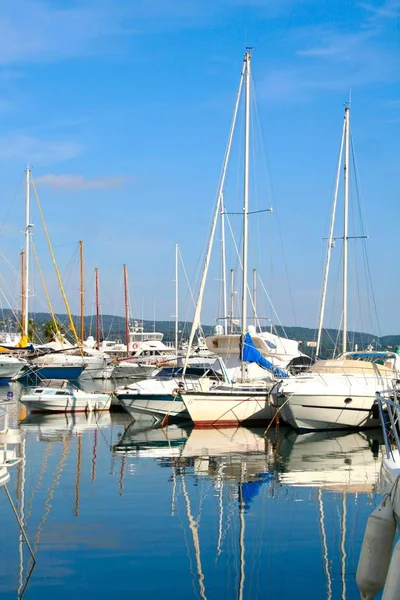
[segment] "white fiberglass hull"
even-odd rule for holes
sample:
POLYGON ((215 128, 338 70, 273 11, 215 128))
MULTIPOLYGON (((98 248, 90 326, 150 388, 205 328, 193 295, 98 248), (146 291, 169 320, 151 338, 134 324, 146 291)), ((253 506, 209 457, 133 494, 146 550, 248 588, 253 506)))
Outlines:
POLYGON ((265 389, 251 389, 250 385, 248 389, 237 386, 222 386, 213 390, 205 392, 200 391, 190 392, 182 392, 181 395, 190 416, 195 426, 212 426, 219 427, 268 421, 274 417, 276 409, 269 403, 269 396, 270 386, 266 386, 265 389))
POLYGON ((400 474, 400 454, 398 449, 392 448, 390 456, 384 456, 382 461, 381 470, 381 474, 380 481, 382 490, 385 491, 386 487, 391 488, 400 474))
POLYGON ((111 374, 108 364, 108 359, 101 356, 83 356, 64 353, 58 354, 48 354, 38 357, 32 361, 35 365, 42 366, 74 365, 79 366, 83 366, 85 370, 82 375, 87 378, 96 379, 103 379, 108 378, 111 374))
POLYGON ((180 397, 175 398, 170 395, 154 397, 150 399, 145 397, 140 396, 126 395, 120 394, 118 398, 123 407, 129 414, 135 418, 142 415, 148 415, 153 417, 158 420, 167 416, 172 417, 189 418, 186 408, 180 397))
POLYGON ((9 356, 4 356, 0 358, 0 380, 8 380, 18 375, 26 363, 16 358, 9 356))
POLYGON ((30 394, 23 395, 19 400, 32 412, 81 412, 104 411, 108 411, 112 400, 108 394, 74 394, 62 396, 55 394, 47 393, 42 395, 30 394))
POLYGON ((348 376, 341 377, 325 375, 323 379, 316 380, 305 376, 282 382, 275 387, 272 392, 275 406, 282 406, 280 414, 283 420, 293 427, 300 430, 311 430, 378 427, 380 423, 378 419, 373 417, 372 409, 375 399, 375 393, 388 383, 375 378, 348 376))
POLYGON ((154 372, 158 370, 156 366, 151 364, 147 365, 141 365, 134 363, 125 362, 115 363, 114 369, 112 373, 112 378, 135 378, 142 379, 147 377, 151 377, 154 372))

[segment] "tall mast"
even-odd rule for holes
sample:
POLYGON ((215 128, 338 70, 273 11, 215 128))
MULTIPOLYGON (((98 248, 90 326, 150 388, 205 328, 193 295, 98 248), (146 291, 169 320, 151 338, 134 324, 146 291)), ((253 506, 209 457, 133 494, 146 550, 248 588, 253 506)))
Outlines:
POLYGON ((25 252, 22 250, 20 254, 21 258, 21 330, 23 335, 25 331, 25 319, 26 321, 25 312, 25 298, 26 294, 25 275, 25 252))
POLYGON ((128 290, 128 286, 127 269, 126 264, 123 265, 124 281, 124 287, 125 309, 125 334, 126 342, 127 354, 129 354, 129 307, 128 290))
POLYGON ((100 315, 99 294, 99 279, 98 268, 95 268, 95 279, 96 301, 96 328, 97 346, 98 351, 100 348, 100 315))
POLYGON ((179 295, 178 274, 178 260, 179 252, 178 245, 176 242, 175 247, 175 350, 178 354, 178 338, 179 316, 178 312, 179 308, 179 300, 178 293, 179 295))
MULTIPOLYGON (((247 302, 248 254, 248 208, 249 186, 249 153, 250 149, 249 145, 250 125, 250 66, 251 54, 248 50, 245 55, 245 137, 244 160, 244 187, 243 210, 243 253, 242 257, 243 271, 242 294, 242 332, 243 338, 247 330, 247 302)), ((245 366, 242 360, 241 367, 242 380, 245 380, 245 366)), ((243 342, 242 347, 245 346, 243 342)))
POLYGON ((80 261, 80 340, 82 345, 84 342, 84 268, 83 245, 83 241, 79 241, 80 261))
POLYGON ((350 126, 350 110, 348 104, 345 108, 345 151, 344 174, 344 221, 343 244, 343 335, 343 352, 347 352, 347 290, 348 268, 348 202, 349 180, 349 148, 350 126))
POLYGON ((333 243, 333 235, 335 220, 337 202, 339 189, 340 175, 341 168, 346 125, 346 113, 343 126, 337 171, 335 186, 333 207, 332 211, 329 234, 328 241, 328 246, 325 267, 321 301, 317 338, 316 355, 318 356, 320 352, 324 316, 326 299, 327 287, 329 274, 331 254, 333 243))
POLYGON ((233 319, 234 317, 234 271, 232 268, 230 271, 230 333, 233 333, 234 329, 233 319))
POLYGON ((253 313, 254 327, 257 328, 257 273, 256 269, 253 269, 253 301, 252 299, 253 305, 253 313))
POLYGON ((221 258, 221 271, 222 299, 222 303, 224 334, 226 335, 228 332, 228 321, 227 308, 226 269, 226 257, 225 234, 225 211, 223 195, 221 191, 221 258))
POLYGON ((27 337, 28 335, 29 307, 29 269, 30 247, 30 230, 31 226, 30 221, 30 181, 31 171, 29 167, 27 167, 26 172, 26 212, 25 235, 25 273, 24 277, 25 281, 24 310, 24 324, 23 335, 27 337))
POLYGON ((200 324, 200 318, 203 296, 209 267, 217 222, 221 209, 222 193, 230 151, 240 100, 243 83, 246 64, 246 58, 244 62, 240 80, 239 89, 236 101, 232 123, 227 147, 225 155, 218 196, 215 212, 213 217, 210 236, 207 248, 203 272, 200 283, 198 296, 188 344, 183 373, 185 376, 188 361, 195 333, 200 324))

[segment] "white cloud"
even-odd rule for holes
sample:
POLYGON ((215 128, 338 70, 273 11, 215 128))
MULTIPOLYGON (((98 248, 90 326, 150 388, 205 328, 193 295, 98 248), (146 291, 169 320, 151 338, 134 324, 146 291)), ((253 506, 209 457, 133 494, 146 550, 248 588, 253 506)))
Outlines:
POLYGON ((367 3, 360 3, 359 6, 365 10, 370 13, 372 19, 397 19, 400 15, 400 4, 399 0, 386 0, 381 6, 377 6, 377 4, 367 3))
POLYGON ((236 10, 244 6, 251 6, 253 10, 258 10, 264 18, 275 18, 301 0, 222 0, 218 2, 211 0, 134 0, 130 2, 116 2, 112 0, 81 0, 76 3, 59 3, 49 0, 13 0, 9 2, 3 2, 0 14, 0 65, 15 64, 27 64, 46 61, 52 62, 67 58, 106 51, 108 54, 119 51, 124 43, 125 36, 138 35, 154 32, 187 29, 199 29, 218 19, 226 19, 236 10))
POLYGON ((260 88, 262 97, 274 101, 301 101, 308 100, 315 90, 342 91, 345 96, 350 89, 380 83, 398 81, 400 74, 397 55, 387 37, 387 30, 384 22, 376 20, 372 21, 368 16, 359 25, 357 29, 347 31, 333 25, 309 27, 291 32, 291 38, 297 48, 293 61, 278 68, 269 70, 260 88))
POLYGON ((44 185, 63 190, 72 190, 76 191, 80 190, 101 189, 109 189, 121 187, 127 180, 127 178, 123 176, 108 176, 89 179, 82 175, 54 174, 47 174, 35 178, 36 185, 44 185))
POLYGON ((0 137, 0 159, 6 161, 23 160, 25 164, 27 161, 34 166, 53 164, 74 158, 79 155, 82 151, 81 145, 73 141, 64 140, 60 141, 56 140, 45 140, 29 136, 22 133, 12 133, 0 137))

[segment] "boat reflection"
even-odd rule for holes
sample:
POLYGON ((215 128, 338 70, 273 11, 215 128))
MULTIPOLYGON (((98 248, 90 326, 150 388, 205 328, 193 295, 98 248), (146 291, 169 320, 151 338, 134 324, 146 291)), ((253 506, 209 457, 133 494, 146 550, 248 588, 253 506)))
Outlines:
POLYGON ((274 468, 277 473, 281 483, 288 486, 296 486, 319 487, 331 490, 343 490, 354 493, 376 491, 381 464, 383 437, 379 429, 353 433, 341 432, 319 432, 298 435, 292 430, 287 430, 279 441, 275 458, 274 468))
POLYGON ((99 413, 47 413, 28 414, 20 423, 20 429, 37 433, 39 440, 43 441, 60 442, 64 441, 65 437, 74 433, 80 433, 100 428, 109 427, 111 424, 111 416, 109 412, 103 412, 99 413))
POLYGON ((182 448, 187 440, 191 426, 190 422, 186 428, 183 424, 172 424, 164 428, 153 426, 153 421, 131 421, 129 425, 121 436, 117 443, 112 446, 115 453, 125 453, 139 457, 160 458, 178 457, 181 453, 182 448))

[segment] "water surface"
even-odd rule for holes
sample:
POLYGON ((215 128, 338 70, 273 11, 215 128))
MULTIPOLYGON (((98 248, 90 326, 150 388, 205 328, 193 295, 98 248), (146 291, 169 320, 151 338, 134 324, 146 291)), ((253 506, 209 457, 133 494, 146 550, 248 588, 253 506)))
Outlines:
POLYGON ((0 526, 1 534, 0 593, 2 599, 23 597, 29 599, 111 598, 122 594, 137 598, 210 599, 328 599, 359 600, 354 576, 367 517, 379 500, 377 486, 382 448, 379 430, 367 433, 297 435, 289 429, 271 430, 265 440, 263 431, 243 428, 199 430, 183 425, 171 425, 164 429, 150 429, 146 423, 135 422, 125 413, 90 415, 29 415, 15 404, 14 413, 25 433, 21 464, 11 470, 9 490, 21 513, 37 561, 28 581, 30 559, 5 495, 0 488, 0 526))

